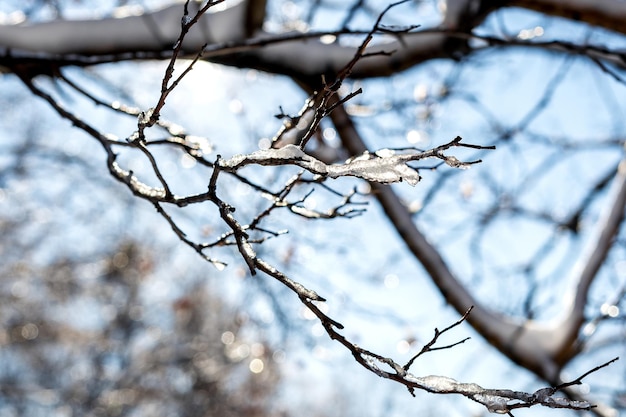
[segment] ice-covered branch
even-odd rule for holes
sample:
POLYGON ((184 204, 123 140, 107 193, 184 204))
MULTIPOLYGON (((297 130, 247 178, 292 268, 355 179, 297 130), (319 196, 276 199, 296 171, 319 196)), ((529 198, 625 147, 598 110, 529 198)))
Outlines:
POLYGON ((550 408, 560 408, 576 410, 589 410, 594 407, 590 402, 574 400, 553 395, 559 390, 552 388, 543 388, 532 393, 503 389, 486 389, 475 383, 463 383, 451 378, 443 376, 432 376, 418 377, 408 374, 404 378, 416 387, 430 392, 444 394, 455 393, 469 398, 483 405, 492 413, 512 415, 510 411, 521 408, 528 408, 538 405, 550 408))
POLYGON ((335 178, 347 176, 352 176, 380 183, 391 183, 405 181, 411 185, 416 185, 420 178, 417 170, 406 165, 407 159, 396 156, 383 157, 373 154, 367 154, 349 161, 343 164, 335 164, 329 165, 307 154, 296 145, 287 145, 282 148, 262 150, 246 155, 237 155, 225 161, 220 161, 219 167, 226 170, 235 170, 247 165, 255 164, 268 166, 279 165, 296 165, 303 168, 312 173, 326 177, 335 178))
MULTIPOLYGON (((565 299, 568 303, 559 331, 565 336, 565 346, 571 345, 576 342, 585 318, 585 309, 590 288, 613 246, 614 240, 622 225, 626 203, 626 160, 622 160, 617 168, 606 207, 600 219, 596 224, 594 233, 590 239, 584 252, 575 265, 573 272, 573 281, 574 287, 565 299)), ((570 355, 574 355, 575 351, 570 351, 570 355)))
MULTIPOLYGON (((336 340, 349 350, 358 363, 375 374, 383 378, 395 381, 407 387, 413 396, 416 389, 438 394, 455 394, 462 395, 485 406, 487 410, 493 413, 512 415, 512 410, 537 406, 578 410, 590 410, 596 407, 589 402, 584 400, 571 399, 555 395, 570 386, 580 384, 585 377, 613 363, 617 358, 607 362, 590 370, 572 381, 553 387, 541 388, 532 393, 507 389, 488 389, 474 383, 465 383, 449 377, 436 375, 417 376, 407 371, 409 364, 402 366, 391 358, 382 356, 354 344, 339 332, 344 327, 327 316, 311 301, 306 299, 302 302, 317 316, 331 339, 336 340)), ((422 350, 448 349, 458 344, 435 348, 438 333, 422 350)), ((442 332, 452 329, 467 319, 470 314, 469 310, 460 320, 445 328, 442 332)))
MULTIPOLYGON (((519 320, 494 311, 486 305, 479 302, 459 280, 450 268, 439 252, 418 228, 408 209, 392 188, 373 183, 373 192, 401 237, 409 249, 422 264, 445 298, 461 315, 471 306, 475 306, 467 321, 484 337, 513 361, 552 383, 559 383, 560 364, 557 360, 558 355, 565 356, 568 345, 564 341, 569 340, 569 330, 565 329, 562 321, 556 320, 552 323, 541 323, 519 320)), ((364 152, 366 148, 354 125, 349 118, 344 108, 340 107, 330 115, 344 144, 350 152, 356 154, 364 152)))
POLYGON ((428 151, 419 151, 415 149, 398 151, 391 149, 382 149, 374 153, 365 152, 359 156, 348 160, 342 164, 327 164, 311 156, 295 145, 290 144, 278 149, 259 150, 250 154, 244 154, 236 155, 226 160, 220 160, 218 166, 222 169, 230 171, 236 170, 247 165, 261 165, 265 166, 286 165, 296 165, 314 174, 335 179, 340 177, 351 176, 378 183, 385 184, 404 181, 413 186, 419 182, 420 178, 417 168, 410 167, 407 163, 422 160, 429 158, 439 158, 451 167, 466 168, 470 165, 481 161, 462 162, 453 156, 448 156, 443 153, 444 150, 454 146, 469 146, 482 149, 493 149, 493 147, 460 144, 462 138, 458 137, 449 143, 428 151))

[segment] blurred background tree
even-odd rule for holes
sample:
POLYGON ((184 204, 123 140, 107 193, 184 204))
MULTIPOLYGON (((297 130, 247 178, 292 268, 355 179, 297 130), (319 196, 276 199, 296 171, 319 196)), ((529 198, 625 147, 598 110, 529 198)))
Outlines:
MULTIPOLYGON (((211 294, 200 278, 170 303, 154 303, 154 298, 146 298, 146 288, 159 265, 149 246, 126 240, 108 253, 104 247, 92 257, 59 259, 40 267, 34 257, 22 256, 13 260, 5 258, 2 271, 2 345, 0 381, 3 415, 114 416, 122 415, 233 416, 247 415, 258 416, 277 415, 278 411, 266 400, 272 397, 280 377, 273 350, 258 336, 252 342, 244 330, 247 318, 221 302, 216 294, 211 294)), ((58 257, 64 252, 51 251, 50 255, 58 257)), ((12 243, 6 239, 3 246, 9 247, 12 243)))

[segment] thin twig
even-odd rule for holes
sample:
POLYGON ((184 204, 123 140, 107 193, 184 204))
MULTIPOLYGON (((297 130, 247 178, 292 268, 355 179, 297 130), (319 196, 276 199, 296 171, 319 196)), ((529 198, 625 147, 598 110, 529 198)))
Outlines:
POLYGON ((403 369, 407 371, 409 370, 411 366, 418 357, 425 353, 438 350, 448 349, 452 347, 456 346, 470 339, 470 337, 461 340, 450 345, 439 347, 432 347, 437 341, 440 336, 445 333, 464 322, 467 318, 474 306, 471 306, 459 320, 447 327, 440 331, 435 327, 433 338, 415 355, 403 366, 403 369))

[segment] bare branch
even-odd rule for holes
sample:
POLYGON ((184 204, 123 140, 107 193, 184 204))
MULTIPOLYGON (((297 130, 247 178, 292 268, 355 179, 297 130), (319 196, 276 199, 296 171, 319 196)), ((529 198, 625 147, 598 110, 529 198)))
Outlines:
POLYGON ((459 320, 451 325, 440 331, 435 327, 435 333, 431 341, 426 344, 423 348, 406 363, 403 367, 407 372, 415 360, 420 356, 425 353, 438 350, 448 349, 458 345, 470 339, 469 337, 457 342, 450 345, 445 346, 441 347, 432 347, 437 341, 440 336, 445 333, 457 326, 461 324, 465 320, 472 310, 473 306, 471 306, 463 315, 459 320))
POLYGON ((191 70, 202 54, 202 51, 206 45, 203 46, 192 61, 172 83, 169 83, 173 75, 175 63, 180 55, 183 45, 184 40, 191 27, 196 24, 209 8, 223 2, 225 0, 210 0, 192 17, 189 16, 188 6, 190 1, 187 0, 184 6, 184 13, 182 17, 180 34, 174 45, 172 55, 162 80, 160 96, 156 105, 146 113, 143 117, 140 114, 138 125, 139 138, 143 140, 145 138, 144 133, 144 129, 152 126, 159 120, 161 110, 165 104, 167 96, 177 87, 180 82, 191 70))

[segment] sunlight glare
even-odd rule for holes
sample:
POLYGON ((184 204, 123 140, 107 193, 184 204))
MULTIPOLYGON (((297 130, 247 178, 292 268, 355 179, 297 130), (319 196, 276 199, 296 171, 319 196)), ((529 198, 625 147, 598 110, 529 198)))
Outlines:
POLYGON ((17 281, 12 285, 11 290, 11 295, 14 297, 19 298, 17 299, 26 297, 29 294, 30 290, 30 285, 27 283, 23 281, 17 281))
POLYGON ((475 189, 474 187, 474 183, 469 180, 465 180, 460 183, 459 188, 460 193, 464 200, 467 200, 471 198, 474 194, 475 189))
POLYGON ((235 341, 235 337, 234 333, 230 331, 225 331, 227 332, 222 333, 221 338, 222 343, 225 345, 230 345, 235 341))
POLYGON ((270 148, 271 144, 271 143, 270 139, 266 138, 261 138, 258 142, 258 148, 262 150, 266 150, 270 148))
POLYGON ((315 320, 316 318, 315 314, 309 309, 305 307, 303 307, 301 311, 301 315, 304 319, 309 320, 315 320))
POLYGON ((326 360, 329 359, 329 350, 321 346, 316 346, 313 351, 313 356, 318 359, 322 360, 326 360))
POLYGON ((246 71, 246 80, 249 81, 256 81, 258 78, 258 71, 253 69, 246 71))
POLYGON ((601 307, 601 313, 606 316, 613 318, 617 317, 619 314, 619 307, 615 305, 604 303, 601 307))
POLYGON ((399 354, 405 354, 409 352, 410 350, 411 345, 410 344, 407 340, 401 340, 397 343, 396 348, 399 354))
POLYGON ((238 361, 242 360, 246 358, 250 355, 250 346, 247 344, 241 344, 231 348, 232 345, 229 345, 229 349, 227 349, 227 354, 229 358, 233 361, 238 361))
POLYGON ((262 360, 258 358, 254 358, 251 362, 250 361, 249 368, 252 373, 258 374, 262 372, 264 368, 264 364, 262 360))
POLYGON ((186 169, 190 169, 196 166, 197 162, 195 158, 188 154, 183 154, 181 157, 180 162, 183 168, 186 169))
POLYGON ((8 14, 4 13, 0 13, 0 25, 16 25, 21 23, 26 20, 26 14, 21 11, 15 11, 8 14))
POLYGON ((524 29, 520 31, 517 35, 518 39, 524 40, 528 40, 533 39, 533 38, 542 36, 544 34, 544 30, 542 26, 537 26, 537 27, 530 29, 524 29))
POLYGON ((420 102, 424 101, 428 96, 428 89, 427 85, 423 84, 419 84, 417 85, 416 85, 413 92, 413 96, 415 101, 420 102))
POLYGON ((386 288, 391 289, 397 288, 399 285, 399 277, 395 274, 387 274, 384 278, 384 284, 386 288))
POLYGON ((264 355, 265 351, 265 346, 261 343, 253 343, 251 346, 251 352, 252 356, 259 357, 264 355))
POLYGON ((417 145, 422 145, 422 146, 428 143, 428 134, 425 132, 412 129, 407 132, 406 137, 407 141, 412 144, 417 145))
POLYGON ((112 13, 112 17, 117 18, 122 18, 134 16, 140 16, 145 12, 144 8, 140 5, 128 5, 115 8, 112 13))
POLYGON ((327 45, 335 42, 337 38, 335 35, 327 34, 326 35, 322 35, 320 38, 320 42, 327 45))
POLYGON ((236 99, 234 99, 229 102, 229 108, 230 112, 234 114, 238 114, 242 112, 243 110, 243 104, 240 100, 236 99))
POLYGON ((325 333, 323 325, 320 323, 316 323, 312 325, 311 330, 311 334, 316 337, 320 337, 324 335, 325 333))
POLYGON ((337 137, 337 133, 335 129, 331 128, 325 128, 323 131, 323 136, 325 140, 330 141, 335 141, 337 137))
POLYGON ((280 363, 284 362, 286 358, 286 354, 285 352, 281 350, 276 350, 272 355, 273 362, 280 363))
POLYGON ((21 332, 22 337, 27 340, 33 340, 37 338, 39 333, 39 329, 38 328, 35 324, 31 323, 28 323, 22 327, 21 332))
POLYGON ((420 200, 414 200, 409 203, 408 208, 410 213, 416 213, 420 211, 423 207, 423 202, 420 200))
POLYGON ((243 183, 238 183, 236 186, 236 191, 237 195, 244 196, 246 196, 252 193, 252 188, 250 185, 243 183))

